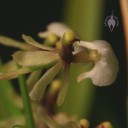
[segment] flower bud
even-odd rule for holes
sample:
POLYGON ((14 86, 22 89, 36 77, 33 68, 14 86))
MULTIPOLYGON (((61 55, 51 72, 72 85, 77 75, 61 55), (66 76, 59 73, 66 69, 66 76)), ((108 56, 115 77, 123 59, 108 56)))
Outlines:
POLYGON ((113 127, 111 123, 106 121, 107 122, 104 122, 97 126, 96 128, 113 128, 113 127))
POLYGON ((73 43, 74 39, 75 41, 75 35, 72 31, 68 31, 64 33, 62 40, 62 44, 65 46, 70 44, 73 43))
POLYGON ((89 122, 85 119, 81 119, 79 123, 80 123, 80 128, 88 128, 89 126, 89 122))
POLYGON ((51 94, 59 90, 62 84, 62 81, 60 79, 56 79, 52 81, 50 90, 49 91, 50 95, 51 94))
POLYGON ((50 46, 54 46, 58 39, 58 35, 57 37, 56 35, 52 33, 48 35, 44 43, 46 45, 50 46))

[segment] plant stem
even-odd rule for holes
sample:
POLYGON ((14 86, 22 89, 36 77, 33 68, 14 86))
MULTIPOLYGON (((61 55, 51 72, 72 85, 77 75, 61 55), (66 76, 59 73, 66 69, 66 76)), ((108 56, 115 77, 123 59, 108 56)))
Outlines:
MULTIPOLYGON (((87 41, 91 41, 100 38, 102 28, 103 20, 102 22, 103 14, 102 16, 104 4, 105 3, 101 0, 80 0, 82 1, 74 0, 66 0, 65 5, 63 19, 72 29, 76 31, 80 38, 81 39, 83 39, 87 41)), ((86 71, 87 71, 93 67, 93 63, 88 63, 83 66, 73 65, 71 66, 70 77, 70 83, 67 94, 65 100, 65 101, 61 108, 58 109, 67 113, 71 115, 75 113, 77 115, 78 119, 83 118, 83 117, 90 118, 90 116, 92 111, 95 94, 96 89, 94 85, 88 80, 83 81, 77 86, 75 85, 78 85, 77 78, 80 74, 86 71)))
MULTIPOLYGON (((27 87, 25 83, 25 79, 23 75, 20 75, 18 79, 20 87, 20 89, 23 100, 24 107, 25 111, 25 115, 27 128, 35 128, 35 126, 33 118, 31 105, 28 93, 27 87)), ((18 68, 20 68, 19 65, 18 68)))

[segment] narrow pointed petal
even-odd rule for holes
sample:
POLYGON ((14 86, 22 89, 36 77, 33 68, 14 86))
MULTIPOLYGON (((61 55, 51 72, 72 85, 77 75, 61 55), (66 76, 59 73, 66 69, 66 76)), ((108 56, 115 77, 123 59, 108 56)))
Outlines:
POLYGON ((23 42, 18 41, 8 37, 4 36, 1 35, 0 38, 0 44, 1 44, 12 47, 18 48, 24 50, 31 50, 38 49, 30 45, 23 42))
POLYGON ((0 80, 11 79, 18 77, 20 75, 32 72, 33 71, 43 68, 44 67, 36 66, 38 67, 34 66, 36 67, 25 67, 12 71, 6 73, 0 74, 0 80))
POLYGON ((29 76, 26 82, 27 84, 28 90, 31 91, 34 85, 35 85, 39 78, 41 74, 41 70, 37 70, 37 71, 32 72, 29 76))
POLYGON ((63 104, 68 88, 69 82, 69 75, 70 69, 70 65, 67 65, 64 69, 64 74, 62 84, 62 86, 58 95, 57 100, 57 105, 60 106, 63 104))
POLYGON ((22 37, 27 43, 38 48, 45 50, 51 51, 55 50, 55 49, 41 44, 36 41, 31 37, 29 36, 27 36, 23 34, 22 37))
POLYGON ((39 101, 42 97, 48 84, 51 82, 60 70, 62 66, 62 62, 59 62, 57 63, 46 72, 38 81, 35 85, 33 89, 32 90, 29 95, 30 95, 30 98, 35 101, 39 101))
POLYGON ((24 66, 34 66, 45 65, 56 62, 59 58, 59 55, 56 54, 52 52, 44 51, 17 51, 19 52, 15 52, 13 55, 13 58, 17 64, 24 66))

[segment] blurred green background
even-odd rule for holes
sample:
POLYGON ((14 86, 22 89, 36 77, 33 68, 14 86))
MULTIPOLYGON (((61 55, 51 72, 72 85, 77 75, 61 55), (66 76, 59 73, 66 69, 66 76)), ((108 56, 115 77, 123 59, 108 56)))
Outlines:
MULTIPOLYGON (((90 127, 94 127, 100 123, 104 121, 111 121, 115 128, 126 128, 126 77, 127 79, 126 70, 126 63, 125 46, 123 28, 119 3, 119 1, 115 0, 110 1, 104 0, 80 0, 82 1, 74 0, 24 0, 20 1, 14 0, 8 1, 10 0, 1 0, 0 5, 0 35, 5 35, 22 41, 21 36, 22 33, 30 35, 36 39, 36 40, 40 41, 41 40, 37 37, 37 33, 46 29, 47 24, 56 21, 60 21, 64 22, 73 28, 79 36, 80 38, 85 40, 90 41, 97 39, 102 39, 108 41, 112 46, 116 54, 119 61, 120 70, 115 83, 111 86, 100 88, 93 85, 91 83, 89 80, 83 82, 77 86, 76 84, 76 80, 74 80, 79 73, 88 68, 89 64, 83 68, 72 67, 71 72, 70 84, 71 84, 65 103, 60 110, 65 111, 70 114, 77 114, 79 118, 87 118, 90 122, 90 127), (111 15, 113 9, 114 14, 119 20, 119 26, 114 28, 113 32, 110 32, 109 28, 104 26, 104 21, 107 16, 111 15)), ((0 55, 5 63, 7 61, 12 58, 10 55, 17 49, 11 48, 11 49, 4 46, 0 45, 0 55)), ((18 84, 17 80, 13 80, 14 84, 18 84)))

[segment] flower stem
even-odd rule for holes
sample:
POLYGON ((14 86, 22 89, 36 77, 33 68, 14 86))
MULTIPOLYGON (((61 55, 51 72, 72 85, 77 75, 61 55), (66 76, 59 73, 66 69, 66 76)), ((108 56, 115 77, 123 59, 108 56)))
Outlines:
MULTIPOLYGON (((25 79, 23 75, 20 75, 18 79, 20 87, 20 89, 23 100, 24 107, 25 111, 25 115, 27 128, 35 128, 35 126, 33 118, 31 105, 28 93, 27 87, 25 83, 25 79)), ((18 68, 20 68, 19 65, 18 68)))

